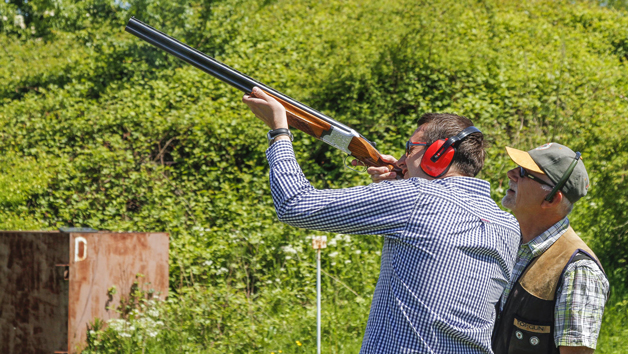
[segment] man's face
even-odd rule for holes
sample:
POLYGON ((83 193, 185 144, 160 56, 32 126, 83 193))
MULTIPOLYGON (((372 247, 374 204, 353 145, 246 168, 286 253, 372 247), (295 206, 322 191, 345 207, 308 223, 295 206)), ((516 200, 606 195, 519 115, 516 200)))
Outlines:
MULTIPOLYGON (((531 213, 538 213, 541 209, 541 205, 549 192, 543 188, 542 184, 527 177, 521 177, 520 170, 520 166, 508 171, 507 175, 509 179, 509 188, 502 200, 502 205, 512 211, 516 217, 518 215, 523 215, 531 213)), ((551 185, 554 185, 549 178, 545 175, 527 170, 524 171, 546 182, 551 185)))
MULTIPOLYGON (((426 150, 426 146, 413 146, 410 149, 410 153, 406 156, 405 154, 398 160, 397 164, 402 170, 404 179, 415 177, 430 179, 434 179, 427 175, 420 167, 421 160, 426 150)), ((415 131, 409 140, 413 142, 424 142, 423 138, 422 125, 415 130, 415 131)))

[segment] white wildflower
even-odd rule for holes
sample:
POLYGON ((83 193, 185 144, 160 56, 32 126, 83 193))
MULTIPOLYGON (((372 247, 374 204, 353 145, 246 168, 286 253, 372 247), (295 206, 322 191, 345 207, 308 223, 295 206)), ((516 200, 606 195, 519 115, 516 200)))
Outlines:
POLYGON ((326 244, 331 247, 335 247, 337 244, 337 242, 335 238, 333 239, 332 239, 326 244))
POLYGON ((333 258, 337 256, 338 256, 339 252, 333 252, 329 254, 329 257, 333 258))
POLYGON ((204 264, 202 265, 207 266, 211 266, 213 263, 213 261, 209 260, 202 263, 204 264))
POLYGON ((216 271, 216 274, 219 275, 223 274, 228 272, 228 269, 223 267, 222 267, 216 271))
POLYGON ((358 250, 355 251, 356 256, 357 255, 359 255, 363 252, 362 251, 358 249, 358 250))
POLYGON ((291 246, 289 245, 287 246, 282 247, 282 249, 285 253, 292 254, 296 254, 297 252, 298 251, 291 246))
POLYGON ((54 17, 55 15, 55 14, 54 10, 47 10, 45 11, 44 12, 44 16, 54 17))
POLYGON ((347 264, 351 263, 351 260, 345 260, 345 262, 343 263, 347 264))
POLYGON ((23 29, 25 29, 26 28, 24 20, 24 17, 21 15, 15 15, 14 20, 14 25, 23 29))
POLYGON ((112 319, 108 321, 109 327, 113 330, 117 332, 124 332, 127 326, 127 322, 125 320, 121 319, 112 319))
POLYGON ((5 16, 3 16, 2 19, 3 21, 7 21, 9 19, 5 16))

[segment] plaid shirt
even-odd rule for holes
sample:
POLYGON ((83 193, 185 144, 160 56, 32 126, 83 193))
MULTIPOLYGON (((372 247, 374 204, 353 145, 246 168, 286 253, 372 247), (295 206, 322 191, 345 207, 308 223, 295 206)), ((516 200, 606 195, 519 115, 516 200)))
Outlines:
MULTIPOLYGON (((555 310, 555 325, 554 338, 556 346, 584 346, 595 349, 600 329, 604 306, 609 293, 609 284, 607 278, 599 267, 594 261, 587 259, 571 263, 565 270, 563 281, 557 288, 557 298, 555 310)), ((565 233, 569 226, 569 221, 566 217, 528 243, 520 245, 511 280, 501 299, 501 308, 503 309, 505 301, 523 271, 532 260, 545 252, 561 236, 565 233)))
POLYGON ((385 237, 382 253, 380 274, 374 294, 362 345, 361 353, 491 353, 491 334, 494 323, 495 307, 510 278, 520 240, 518 225, 513 216, 500 210, 490 196, 490 183, 475 178, 457 177, 433 180, 414 178, 335 190, 317 190, 308 182, 297 163, 290 141, 279 140, 266 151, 270 167, 270 184, 277 214, 280 220, 296 227, 333 232, 357 234, 377 234, 385 237))

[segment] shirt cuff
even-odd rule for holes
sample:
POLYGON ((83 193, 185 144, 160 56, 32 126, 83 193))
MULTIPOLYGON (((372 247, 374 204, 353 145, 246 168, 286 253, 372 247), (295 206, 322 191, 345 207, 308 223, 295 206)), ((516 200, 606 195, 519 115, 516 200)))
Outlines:
POLYGON ((291 159, 297 160, 296 159, 291 142, 287 140, 278 140, 271 145, 266 151, 266 156, 268 161, 271 168, 278 162, 282 160, 291 159))
POLYGON ((563 336, 559 339, 554 341, 557 347, 565 346, 566 347, 585 347, 596 350, 597 339, 593 340, 585 337, 582 335, 575 335, 571 336, 570 335, 566 336, 563 336))

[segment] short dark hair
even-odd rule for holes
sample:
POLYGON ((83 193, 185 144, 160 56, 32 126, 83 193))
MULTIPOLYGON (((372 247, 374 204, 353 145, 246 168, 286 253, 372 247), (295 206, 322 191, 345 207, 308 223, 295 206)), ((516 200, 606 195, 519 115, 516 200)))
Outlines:
MULTIPOLYGON (((472 121, 465 117, 447 113, 425 113, 418 121, 418 126, 424 126, 422 131, 423 135, 423 140, 429 144, 441 139, 447 139, 456 135, 465 129, 473 125, 472 121)), ((452 162, 452 167, 459 173, 466 176, 474 177, 482 170, 486 154, 486 144, 481 133, 473 133, 465 138, 458 146, 452 162)))

